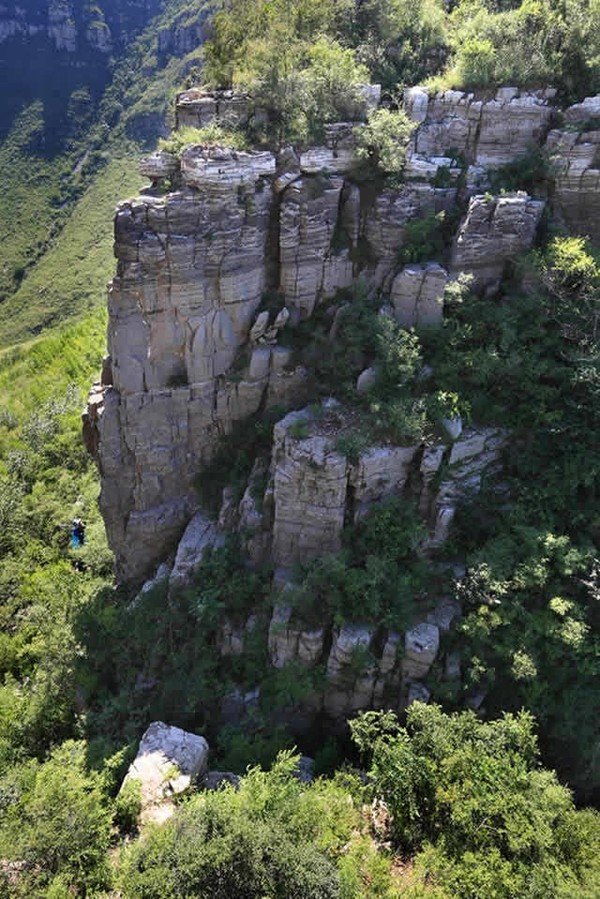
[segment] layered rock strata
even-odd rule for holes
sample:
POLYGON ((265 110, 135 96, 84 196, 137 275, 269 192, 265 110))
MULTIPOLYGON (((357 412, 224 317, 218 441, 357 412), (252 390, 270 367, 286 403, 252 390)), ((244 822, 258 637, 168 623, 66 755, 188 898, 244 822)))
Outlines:
MULTIPOLYGON (((424 681, 436 665, 442 673, 449 664, 450 677, 455 677, 456 657, 443 648, 443 638, 461 612, 459 604, 449 599, 442 599, 428 612, 419 612, 412 625, 403 632, 382 626, 357 623, 335 624, 324 612, 319 624, 307 622, 296 608, 288 603, 289 587, 285 587, 264 632, 270 664, 277 669, 291 668, 300 671, 323 670, 324 678, 312 693, 306 695, 295 712, 296 717, 292 724, 326 715, 330 727, 342 730, 348 716, 363 708, 391 708, 401 712, 415 698, 427 699, 429 694, 424 681)), ((224 655, 243 655, 249 638, 255 640, 256 622, 254 615, 245 622, 224 622, 218 641, 219 651, 224 655)), ((253 703, 257 700, 256 691, 252 691, 253 703)))
POLYGON ((472 197, 467 214, 460 227, 452 247, 451 270, 454 274, 463 273, 472 275, 475 289, 493 292, 497 290, 509 264, 515 262, 519 256, 531 248, 544 207, 544 201, 534 200, 525 193, 517 193, 516 195, 495 197, 488 195, 472 197))
POLYGON ((449 280, 448 272, 438 263, 428 263, 423 265, 408 265, 399 272, 392 283, 390 293, 390 300, 393 306, 396 319, 401 326, 406 328, 417 327, 430 327, 440 325, 443 318, 443 302, 444 292, 449 280))
POLYGON ((278 344, 278 335, 286 320, 309 317, 317 304, 348 285, 363 270, 373 291, 390 282, 398 268, 397 256, 405 237, 407 224, 421 213, 450 207, 456 192, 422 185, 384 191, 373 201, 350 182, 330 173, 302 174, 299 161, 287 162, 284 172, 293 175, 281 184, 282 170, 273 154, 191 147, 176 164, 170 155, 155 156, 143 163, 144 170, 153 180, 176 175, 182 188, 168 194, 151 192, 120 204, 115 219, 115 252, 119 263, 110 289, 108 339, 110 362, 103 385, 91 393, 85 428, 88 445, 97 456, 102 478, 101 507, 121 580, 142 580, 173 545, 198 507, 194 481, 235 425, 267 406, 301 403, 306 386, 306 371, 292 366, 290 349, 278 344), (279 290, 285 310, 266 318, 259 308, 266 290, 279 290), (359 256, 358 247, 372 248, 359 256))
POLYGON ((497 168, 510 162, 542 143, 549 129, 554 110, 550 102, 557 95, 554 89, 525 92, 513 87, 499 88, 494 99, 480 99, 472 93, 450 90, 431 96, 422 86, 405 90, 404 102, 408 115, 418 125, 411 146, 411 154, 422 159, 441 157, 446 165, 453 159, 462 158, 467 164, 485 168, 497 168))
POLYGON ((422 516, 431 531, 422 548, 428 550, 439 547, 446 538, 459 501, 480 490, 483 477, 497 471, 504 435, 496 429, 465 429, 457 440, 448 445, 442 442, 402 446, 374 445, 360 452, 356 461, 351 461, 337 448, 342 445, 341 437, 357 426, 353 413, 336 404, 327 403, 320 411, 312 407, 290 413, 274 426, 272 451, 264 495, 256 500, 256 484, 266 479, 264 466, 255 470, 237 512, 229 517, 230 526, 237 524, 249 540, 248 549, 255 562, 270 561, 285 573, 297 563, 340 550, 343 526, 360 520, 374 505, 391 496, 417 497, 422 516), (432 489, 433 480, 440 483, 432 489))
MULTIPOLYGON (((586 130, 589 121, 584 123, 584 130, 554 130, 549 133, 546 147, 552 169, 553 181, 552 203, 556 214, 569 229, 579 234, 591 237, 594 242, 600 243, 600 97, 594 97, 583 103, 574 115, 578 116, 595 111, 599 126, 593 130, 586 130)), ((576 106, 565 112, 570 113, 576 106)))
MULTIPOLYGON (((102 384, 91 393, 86 422, 86 438, 99 463, 102 479, 101 505, 121 580, 141 581, 171 549, 198 508, 195 480, 237 425, 264 408, 300 406, 306 394, 308 375, 283 342, 285 331, 362 276, 371 293, 382 293, 402 326, 430 327, 441 324, 446 281, 462 271, 471 273, 479 290, 495 290, 506 268, 533 241, 543 204, 525 195, 496 198, 473 196, 445 268, 437 263, 402 266, 399 256, 415 219, 454 210, 461 188, 458 182, 440 188, 426 181, 410 181, 399 187, 355 182, 351 176, 355 161, 354 124, 345 122, 327 126, 323 145, 301 153, 237 152, 227 148, 188 147, 179 157, 162 151, 143 161, 142 170, 156 187, 119 205, 115 222, 117 273, 109 290, 109 362, 102 384), (261 308, 264 296, 278 296, 278 307, 261 308)), ((412 152, 441 153, 445 139, 477 164, 498 163, 502 154, 493 150, 502 116, 511 118, 511 159, 545 132, 551 113, 548 94, 506 91, 491 102, 445 94, 433 99, 417 89, 407 95, 407 106, 418 126, 412 152)), ((201 124, 229 114, 242 123, 249 107, 246 96, 191 90, 178 97, 178 119, 201 124)), ((333 493, 340 463, 326 450, 333 493)), ((286 555, 284 530, 279 529, 274 544, 283 561, 286 555)), ((343 500, 337 513, 330 509, 332 533, 337 532, 343 500)), ((304 487, 288 504, 304 503, 304 487)), ((288 479, 281 473, 278 485, 281 497, 288 479)), ((284 521, 283 500, 277 507, 277 521, 284 521)))

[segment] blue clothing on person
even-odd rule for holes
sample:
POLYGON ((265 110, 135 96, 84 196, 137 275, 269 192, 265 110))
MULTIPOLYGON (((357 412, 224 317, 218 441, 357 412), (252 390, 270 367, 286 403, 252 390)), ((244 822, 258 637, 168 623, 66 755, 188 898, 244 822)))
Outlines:
POLYGON ((73 548, 79 548, 84 545, 85 535, 85 525, 80 518, 73 520, 71 530, 71 543, 73 548))

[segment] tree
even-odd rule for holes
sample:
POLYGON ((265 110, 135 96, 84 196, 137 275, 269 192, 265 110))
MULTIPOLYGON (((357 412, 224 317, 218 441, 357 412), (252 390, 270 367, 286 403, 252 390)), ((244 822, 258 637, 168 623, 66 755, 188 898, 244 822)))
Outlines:
POLYGON ((533 718, 524 712, 483 723, 471 711, 447 716, 439 707, 413 703, 408 710, 405 728, 400 726, 389 713, 368 713, 351 722, 352 736, 363 753, 371 756, 370 774, 376 796, 384 801, 391 817, 391 834, 395 845, 406 851, 423 851, 416 857, 419 871, 457 897, 491 896, 496 897, 557 896, 560 884, 590 884, 585 868, 589 863, 586 840, 600 838, 598 815, 579 819, 568 790, 559 784, 554 773, 540 768, 533 718))
POLYGON ((54 751, 47 762, 41 764, 33 761, 12 769, 0 782, 0 857, 25 864, 22 896, 32 895, 30 891, 48 884, 57 877, 79 891, 107 886, 108 874, 106 853, 109 845, 111 816, 105 805, 98 776, 87 772, 85 768, 85 744, 68 740, 54 751))

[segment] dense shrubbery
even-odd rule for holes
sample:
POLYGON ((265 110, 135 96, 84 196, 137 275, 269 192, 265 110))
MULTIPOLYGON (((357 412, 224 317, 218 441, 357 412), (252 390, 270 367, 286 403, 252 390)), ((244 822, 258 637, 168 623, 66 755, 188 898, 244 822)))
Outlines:
POLYGON ((280 144, 286 141, 301 142, 316 138, 323 123, 355 118, 364 106, 358 86, 368 80, 368 71, 357 59, 352 49, 342 46, 335 38, 335 24, 342 11, 330 0, 319 2, 279 2, 268 4, 255 0, 241 0, 230 9, 216 14, 213 24, 214 34, 206 49, 205 77, 217 87, 234 86, 251 91, 256 107, 267 111, 267 120, 263 126, 256 122, 256 137, 266 137, 280 144))
POLYGON ((600 405, 597 337, 598 269, 593 251, 579 238, 556 238, 533 259, 541 281, 529 272, 530 294, 508 295, 493 304, 467 297, 455 307, 441 334, 426 336, 425 354, 434 364, 438 388, 459 391, 472 408, 474 420, 510 428, 511 436, 505 454, 505 480, 503 492, 485 491, 459 515, 454 547, 450 551, 465 553, 472 570, 461 590, 467 614, 458 641, 464 651, 465 691, 487 692, 486 707, 493 712, 527 706, 539 719, 542 748, 555 766, 588 797, 596 794, 600 780, 596 762, 599 669, 597 662, 597 576, 592 559, 596 541, 600 458, 597 445, 600 405))
POLYGON ((556 86, 571 100, 595 93, 600 87, 600 69, 597 52, 600 36, 600 10, 595 0, 569 0, 562 2, 547 0, 503 3, 492 0, 462 0, 455 7, 449 19, 450 33, 449 41, 454 50, 449 69, 443 76, 444 86, 490 88, 504 84, 524 86, 556 86))
POLYGON ((107 855, 110 839, 111 816, 106 804, 98 775, 87 772, 85 744, 67 741, 52 753, 48 760, 41 764, 30 761, 14 768, 0 779, 0 851, 2 859, 22 867, 12 897, 28 897, 82 895, 108 885, 109 871, 107 855))
POLYGON ((441 887, 441 896, 456 899, 551 897, 595 894, 599 881, 598 854, 600 819, 596 813, 575 811, 570 793, 558 783, 555 774, 538 766, 537 745, 531 717, 525 713, 482 724, 471 711, 448 717, 438 708, 415 703, 408 710, 405 728, 389 713, 367 713, 351 723, 352 733, 365 759, 369 760, 374 793, 385 802, 390 818, 390 833, 396 846, 417 854, 416 869, 428 883, 441 887))
MULTIPOLYGON (((267 111, 266 129, 257 128, 256 135, 276 142, 318 140, 324 122, 354 118, 361 108, 359 84, 371 79, 390 91, 430 79, 431 86, 488 89, 505 84, 527 87, 557 86, 566 98, 579 99, 600 89, 600 67, 596 50, 600 41, 600 13, 595 0, 584 0, 496 3, 489 0, 461 0, 448 12, 438 0, 370 0, 358 4, 351 0, 299 0, 270 3, 259 0, 236 0, 231 7, 216 14, 212 35, 206 47, 205 77, 213 86, 237 86, 251 91, 257 107, 267 111)), ((378 129, 387 127, 383 120, 377 123, 378 129)))
POLYGON ((159 149, 178 155, 185 148, 191 145, 199 145, 208 147, 225 146, 240 150, 247 149, 247 141, 240 131, 228 130, 215 123, 213 123, 202 128, 183 127, 173 132, 169 138, 159 140, 159 149))
POLYGON ((340 449, 345 445, 350 455, 354 454, 359 444, 371 440, 389 440, 398 443, 419 441, 426 428, 426 404, 418 386, 419 376, 423 361, 419 338, 414 332, 400 328, 391 314, 379 314, 382 298, 369 298, 364 283, 358 281, 346 298, 342 296, 338 305, 318 313, 309 321, 290 331, 288 337, 314 378, 315 394, 325 397, 333 395, 342 399, 360 413, 350 437, 347 433, 341 437, 340 449), (368 365, 374 367, 375 379, 368 391, 359 394, 356 389, 357 378, 368 365), (336 338, 333 342, 330 338, 332 323, 331 312, 335 313, 336 338))
POLYGON ((366 896, 392 897, 392 882, 387 859, 377 855, 372 843, 363 836, 364 826, 352 792, 361 790, 350 776, 331 782, 319 782, 307 787, 293 776, 298 757, 288 753, 280 755, 269 774, 254 768, 243 779, 237 792, 232 787, 193 798, 167 826, 149 831, 123 855, 119 879, 125 899, 176 899, 183 894, 211 899, 230 899, 234 896, 249 899, 284 899, 294 896, 318 899, 356 899, 366 896))
POLYGON ((406 148, 413 126, 403 110, 393 111, 381 107, 369 115, 367 124, 356 129, 357 156, 363 162, 364 170, 356 173, 358 177, 373 177, 377 175, 391 175, 396 178, 400 177, 403 171, 406 148))
POLYGON ((403 500, 390 499, 379 506, 347 533, 345 548, 340 554, 323 557, 302 567, 298 575, 298 585, 286 595, 302 616, 322 623, 328 613, 338 624, 353 620, 376 622, 397 631, 405 629, 413 620, 416 604, 426 599, 428 583, 431 579, 431 571, 426 563, 414 555, 419 542, 425 535, 424 529, 414 509, 403 500))

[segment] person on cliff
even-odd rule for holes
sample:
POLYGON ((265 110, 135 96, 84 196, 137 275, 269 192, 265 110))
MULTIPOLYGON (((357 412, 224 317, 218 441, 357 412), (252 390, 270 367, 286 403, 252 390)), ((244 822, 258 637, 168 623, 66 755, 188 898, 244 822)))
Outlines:
POLYGON ((73 548, 79 548, 83 546, 85 541, 85 526, 83 522, 80 518, 75 518, 72 523, 71 532, 71 540, 73 548))

